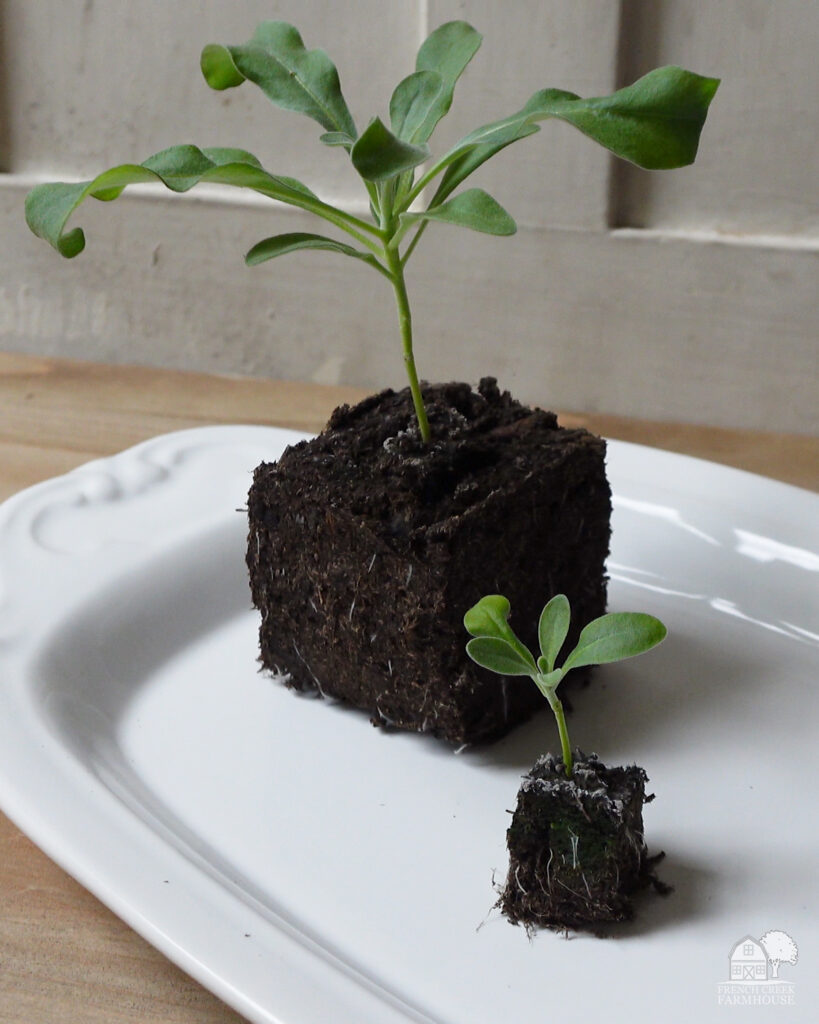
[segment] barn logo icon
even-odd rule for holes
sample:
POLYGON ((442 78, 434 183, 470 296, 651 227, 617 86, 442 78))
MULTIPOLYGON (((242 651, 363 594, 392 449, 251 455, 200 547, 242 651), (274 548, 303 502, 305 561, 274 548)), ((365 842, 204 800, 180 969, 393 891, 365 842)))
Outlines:
POLYGON ((722 1005, 792 1005, 795 1001, 795 987, 789 980, 780 978, 780 968, 783 964, 794 965, 798 962, 798 947, 790 934, 780 930, 767 931, 757 940, 748 934, 737 941, 730 949, 728 960, 728 983, 718 984, 718 1002, 722 1005))
POLYGON ((729 956, 729 979, 736 982, 753 981, 767 981, 769 976, 769 964, 766 952, 761 943, 750 936, 746 936, 734 945, 729 956))

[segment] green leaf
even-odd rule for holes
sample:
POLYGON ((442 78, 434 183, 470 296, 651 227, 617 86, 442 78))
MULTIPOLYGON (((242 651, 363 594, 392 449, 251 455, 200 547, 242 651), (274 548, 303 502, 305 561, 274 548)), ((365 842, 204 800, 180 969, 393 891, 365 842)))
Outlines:
POLYGON ((666 169, 687 165, 694 161, 709 105, 719 85, 719 80, 704 77, 675 66, 654 69, 634 83, 608 96, 586 99, 555 96, 555 90, 546 90, 533 96, 521 112, 531 121, 556 117, 568 122, 621 158, 648 169, 666 169))
POLYGON ((422 130, 432 107, 443 88, 443 78, 435 71, 417 71, 402 80, 396 88, 390 100, 391 131, 400 139, 412 143, 425 140, 422 136, 422 130))
POLYGON ((235 46, 207 45, 203 51, 200 63, 206 80, 212 88, 223 89, 238 85, 246 79, 257 85, 273 103, 282 108, 304 114, 315 120, 328 132, 342 132, 354 139, 357 135, 355 124, 342 94, 337 69, 326 53, 320 49, 307 50, 297 29, 284 21, 267 21, 260 24, 247 44, 235 46))
POLYGON ((442 88, 430 104, 427 113, 411 141, 424 143, 431 136, 438 122, 450 109, 456 82, 481 45, 482 36, 465 21, 452 21, 442 25, 432 32, 419 49, 416 61, 416 72, 432 71, 441 76, 442 88))
POLYGON ((118 197, 127 185, 138 183, 162 183, 174 192, 185 192, 200 182, 210 182, 250 188, 269 197, 316 212, 333 210, 321 203, 306 186, 292 178, 271 175, 262 168, 257 158, 243 150, 216 148, 201 150, 191 144, 168 148, 154 155, 140 165, 124 164, 104 172, 89 182, 71 183, 52 183, 36 186, 26 197, 26 219, 32 231, 47 241, 64 256, 70 258, 81 252, 85 244, 84 232, 78 227, 64 234, 64 229, 70 215, 87 196, 109 201, 118 197))
POLYGON ((508 624, 510 609, 509 601, 503 595, 486 595, 465 613, 464 620, 465 629, 475 638, 494 637, 502 640, 516 651, 519 658, 528 665, 530 672, 536 671, 536 665, 533 657, 508 624))
POLYGON ((623 612, 607 614, 589 623, 581 632, 577 645, 567 658, 562 666, 564 673, 576 667, 614 662, 638 655, 659 644, 667 634, 666 628, 660 620, 648 614, 623 612))
POLYGON ((428 147, 412 145, 398 138, 376 116, 352 146, 351 159, 358 173, 367 181, 383 181, 418 166, 429 157, 428 147))
POLYGON ((569 629, 570 621, 570 609, 569 602, 566 596, 561 593, 551 598, 544 608, 539 619, 538 632, 540 649, 547 666, 548 674, 554 669, 555 661, 564 642, 569 629))
POLYGON ((536 122, 556 117, 570 123, 618 156, 647 169, 667 169, 693 163, 709 105, 719 85, 719 79, 703 77, 673 65, 653 70, 631 85, 608 96, 585 99, 564 90, 547 89, 536 92, 519 112, 475 129, 453 146, 426 174, 409 198, 410 203, 423 186, 444 170, 449 175, 442 180, 433 201, 445 197, 478 166, 506 146, 531 134, 536 122), (481 147, 486 148, 469 156, 481 147))
POLYGON ((422 212, 401 214, 402 223, 410 223, 426 220, 443 222, 465 227, 488 234, 504 236, 516 233, 516 222, 497 201, 482 189, 475 188, 467 190, 441 204, 422 212))
POLYGON ((532 667, 525 661, 514 647, 506 641, 497 637, 483 636, 470 640, 465 647, 469 657, 479 665, 499 674, 507 676, 528 676, 532 674, 532 667))
POLYGON ((306 249, 321 250, 339 253, 362 260, 382 270, 381 265, 374 255, 357 249, 328 237, 307 233, 286 233, 267 238, 253 246, 244 258, 247 265, 254 266, 279 256, 299 250, 306 249))
POLYGON ((473 637, 490 636, 506 637, 506 632, 509 628, 508 621, 511 609, 508 599, 501 595, 486 595, 464 614, 464 627, 473 637))

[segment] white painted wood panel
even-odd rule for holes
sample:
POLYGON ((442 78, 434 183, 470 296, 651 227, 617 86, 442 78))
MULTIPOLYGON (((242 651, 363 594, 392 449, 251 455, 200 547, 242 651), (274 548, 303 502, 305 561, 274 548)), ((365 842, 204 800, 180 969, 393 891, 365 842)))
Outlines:
POLYGON ((697 0, 626 0, 621 78, 632 79, 661 63, 677 63, 723 79, 705 129, 697 164, 672 175, 654 175, 623 164, 617 174, 621 191, 616 222, 625 225, 683 230, 706 228, 725 233, 809 236, 819 244, 819 22, 819 3, 808 0, 723 0, 705 5, 697 0))

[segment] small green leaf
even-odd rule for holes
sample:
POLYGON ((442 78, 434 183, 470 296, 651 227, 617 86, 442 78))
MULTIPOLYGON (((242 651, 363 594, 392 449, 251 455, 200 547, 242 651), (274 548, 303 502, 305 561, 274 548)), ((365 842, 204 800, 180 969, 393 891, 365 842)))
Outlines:
POLYGON ((429 156, 428 147, 412 145, 398 138, 376 117, 371 122, 352 147, 351 158, 358 173, 367 181, 383 181, 415 167, 424 162, 429 156))
POLYGON ((474 188, 465 191, 439 205, 422 212, 401 214, 402 222, 411 223, 424 220, 444 222, 489 234, 501 236, 507 236, 515 233, 517 229, 514 220, 496 200, 482 189, 474 188))
POLYGON ((576 667, 614 662, 641 654, 659 644, 667 634, 666 628, 660 620, 648 614, 623 612, 608 614, 592 621, 582 630, 576 647, 569 655, 562 666, 564 673, 576 667))
POLYGON ((511 609, 508 599, 501 595, 486 595, 471 608, 467 611, 464 617, 464 627, 473 637, 490 636, 496 636, 504 638, 508 629, 508 620, 511 609))
POLYGON ((486 595, 470 609, 464 615, 464 627, 472 636, 477 638, 490 637, 501 639, 513 649, 521 660, 528 665, 530 673, 536 671, 536 665, 533 657, 508 624, 510 609, 509 601, 503 595, 486 595))
POLYGON ((284 21, 267 21, 260 24, 247 44, 235 46, 208 45, 203 51, 200 63, 206 80, 213 88, 222 89, 237 85, 246 79, 257 85, 273 103, 282 108, 308 115, 329 132, 342 132, 353 138, 357 136, 355 124, 342 94, 337 69, 326 53, 320 49, 307 50, 297 29, 284 21))
POLYGON ((320 136, 320 141, 324 144, 331 147, 343 147, 349 152, 355 140, 351 136, 344 132, 335 131, 325 133, 320 136))
POLYGON ((499 674, 507 676, 528 676, 532 674, 532 668, 508 642, 497 637, 483 636, 470 640, 465 647, 469 657, 479 665, 499 674))
POLYGON ((253 246, 245 257, 246 265, 254 266, 279 256, 305 249, 321 250, 339 253, 362 260, 379 268, 381 266, 373 254, 358 250, 349 245, 321 235, 306 233, 286 233, 267 238, 253 246))
POLYGON ((563 669, 555 669, 549 672, 541 672, 533 679, 541 692, 550 702, 555 690, 565 674, 563 669))
POLYGON ((426 140, 421 137, 423 127, 430 110, 443 88, 443 78, 435 71, 417 71, 402 80, 396 88, 390 101, 390 117, 391 129, 395 136, 404 141, 411 143, 426 140))
POLYGON ((554 668, 555 661, 564 642, 569 629, 570 621, 570 609, 569 602, 566 596, 561 593, 551 598, 542 611, 539 621, 538 632, 540 649, 547 666, 546 672, 551 672, 554 668))
POLYGON ((456 82, 481 45, 482 36, 465 21, 453 21, 441 25, 429 35, 419 50, 416 61, 416 72, 432 71, 440 75, 442 82, 441 90, 430 104, 425 118, 418 128, 412 141, 425 142, 430 138, 438 122, 450 109, 456 82))

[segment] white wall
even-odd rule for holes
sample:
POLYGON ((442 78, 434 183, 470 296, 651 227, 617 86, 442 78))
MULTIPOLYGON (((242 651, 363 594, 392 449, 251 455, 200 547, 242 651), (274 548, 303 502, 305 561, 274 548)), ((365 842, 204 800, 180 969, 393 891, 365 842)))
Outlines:
POLYGON ((452 113, 433 138, 434 150, 478 124, 516 109, 536 89, 550 84, 588 95, 607 92, 664 62, 723 77, 693 168, 652 174, 618 163, 566 125, 555 123, 497 157, 477 177, 518 219, 518 236, 499 240, 439 225, 429 229, 410 266, 419 369, 429 379, 495 375, 518 396, 541 405, 738 426, 819 432, 817 309, 819 274, 819 111, 819 6, 802 0, 724 0, 707 6, 692 0, 583 0, 359 2, 158 0, 0 0, 3 58, 0 68, 0 262, 0 349, 378 386, 404 384, 390 288, 363 265, 328 254, 307 253, 248 270, 241 257, 256 240, 279 231, 316 229, 307 217, 256 198, 207 188, 183 197, 153 191, 81 208, 73 221, 86 229, 88 249, 68 262, 28 233, 21 216, 24 193, 36 180, 89 178, 117 162, 138 161, 174 142, 241 146, 255 152, 269 170, 299 177, 322 195, 361 210, 360 186, 343 153, 320 146, 315 123, 272 107, 252 85, 218 95, 207 88, 197 68, 205 42, 243 42, 259 20, 276 16, 297 23, 308 45, 327 48, 339 68, 346 97, 360 125, 384 109, 394 84, 412 69, 416 48, 429 29, 453 17, 467 18, 485 35, 483 47, 459 84, 452 113))

